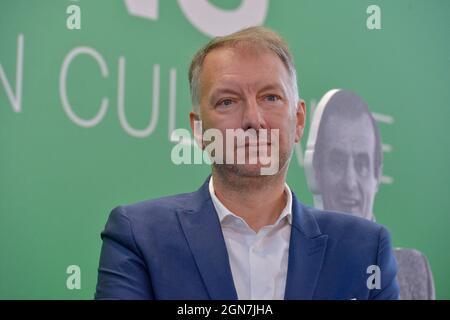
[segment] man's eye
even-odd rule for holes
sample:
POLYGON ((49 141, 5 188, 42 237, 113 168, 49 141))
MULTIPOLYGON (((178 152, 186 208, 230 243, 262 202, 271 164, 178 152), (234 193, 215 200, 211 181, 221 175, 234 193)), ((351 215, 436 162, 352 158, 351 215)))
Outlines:
POLYGON ((332 172, 337 173, 338 173, 342 172, 343 168, 346 168, 348 159, 343 153, 339 152, 331 152, 331 154, 327 157, 328 159, 328 165, 332 172))
POLYGON ((355 167, 358 173, 362 176, 368 175, 367 174, 369 170, 370 162, 369 157, 365 155, 360 155, 362 156, 358 156, 355 160, 355 167))
POLYGON ((234 102, 230 99, 225 99, 220 101, 216 104, 219 106, 228 106, 232 104, 234 102))
POLYGON ((268 95, 264 98, 267 100, 273 102, 280 100, 280 97, 277 95, 272 94, 268 95))

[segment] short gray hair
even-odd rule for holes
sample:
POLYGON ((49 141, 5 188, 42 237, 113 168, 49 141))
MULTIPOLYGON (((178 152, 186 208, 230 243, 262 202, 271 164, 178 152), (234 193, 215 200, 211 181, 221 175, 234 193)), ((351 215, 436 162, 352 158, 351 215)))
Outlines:
POLYGON ((294 99, 299 99, 299 94, 297 84, 297 76, 293 58, 289 50, 287 43, 283 40, 279 34, 265 27, 256 26, 243 29, 239 31, 226 36, 214 38, 198 51, 194 56, 190 65, 188 77, 189 77, 190 90, 192 102, 193 110, 198 113, 200 102, 200 76, 205 58, 212 50, 219 48, 234 48, 240 46, 258 48, 265 48, 275 53, 283 63, 289 72, 292 84, 292 88, 294 99))

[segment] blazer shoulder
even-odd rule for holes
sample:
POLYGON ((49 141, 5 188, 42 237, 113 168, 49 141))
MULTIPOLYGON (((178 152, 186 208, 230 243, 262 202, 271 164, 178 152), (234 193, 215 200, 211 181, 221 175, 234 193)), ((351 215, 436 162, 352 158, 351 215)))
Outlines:
POLYGON ((111 215, 118 214, 125 216, 132 224, 139 223, 137 224, 151 222, 155 223, 170 222, 176 219, 176 211, 188 209, 195 201, 194 197, 195 191, 190 193, 186 193, 162 197, 159 198, 146 200, 130 204, 120 205, 113 209, 111 215))
POLYGON ((321 210, 306 206, 304 209, 314 216, 322 233, 337 236, 343 236, 347 237, 352 236, 352 238, 362 238, 368 239, 373 238, 373 240, 378 241, 381 234, 388 233, 386 227, 378 223, 346 213, 334 211, 321 210))

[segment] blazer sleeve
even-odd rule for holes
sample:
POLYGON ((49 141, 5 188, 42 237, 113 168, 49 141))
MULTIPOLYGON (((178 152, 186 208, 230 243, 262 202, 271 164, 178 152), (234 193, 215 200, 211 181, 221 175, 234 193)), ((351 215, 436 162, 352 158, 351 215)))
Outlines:
POLYGON ((120 206, 112 210, 107 222, 104 231, 100 234, 103 241, 101 251, 98 272, 98 278, 95 296, 95 299, 153 299, 154 297, 150 279, 145 262, 140 254, 135 242, 131 223, 125 213, 125 209, 120 206))
POLYGON ((380 230, 379 237, 377 259, 377 264, 380 269, 380 277, 381 289, 374 289, 370 290, 369 299, 382 300, 399 300, 399 286, 397 278, 397 264, 391 243, 390 235, 387 229, 382 226, 380 230))

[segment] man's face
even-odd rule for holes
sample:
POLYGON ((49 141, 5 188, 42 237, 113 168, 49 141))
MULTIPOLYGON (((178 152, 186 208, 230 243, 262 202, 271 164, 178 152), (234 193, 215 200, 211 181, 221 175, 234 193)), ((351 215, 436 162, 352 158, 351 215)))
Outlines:
POLYGON ((372 220, 373 199, 377 191, 377 181, 374 175, 374 156, 375 140, 372 124, 368 116, 364 115, 354 120, 348 120, 341 116, 331 116, 326 127, 320 129, 325 130, 322 138, 324 142, 319 166, 317 170, 318 180, 323 200, 324 209, 351 213, 372 220))
MULTIPOLYGON (((305 115, 305 105, 303 101, 297 102, 292 92, 290 76, 286 68, 278 56, 267 50, 262 50, 238 48, 220 48, 212 51, 205 58, 200 78, 200 117, 204 131, 214 127, 222 132, 226 145, 226 129, 258 130, 267 129, 270 140, 270 129, 279 129, 279 157, 278 161, 280 170, 288 164, 294 142, 299 141, 303 131, 305 115)), ((230 170, 235 174, 242 176, 255 176, 260 175, 262 163, 250 164, 247 160, 245 164, 220 165, 222 169, 230 170)), ((274 148, 276 141, 269 141, 266 146, 269 154, 274 148)), ((249 156, 249 145, 237 147, 232 151, 236 153, 238 148, 245 148, 246 160, 249 156)), ((191 113, 191 127, 195 115, 191 113)), ((231 151, 226 149, 225 153, 231 151)))

